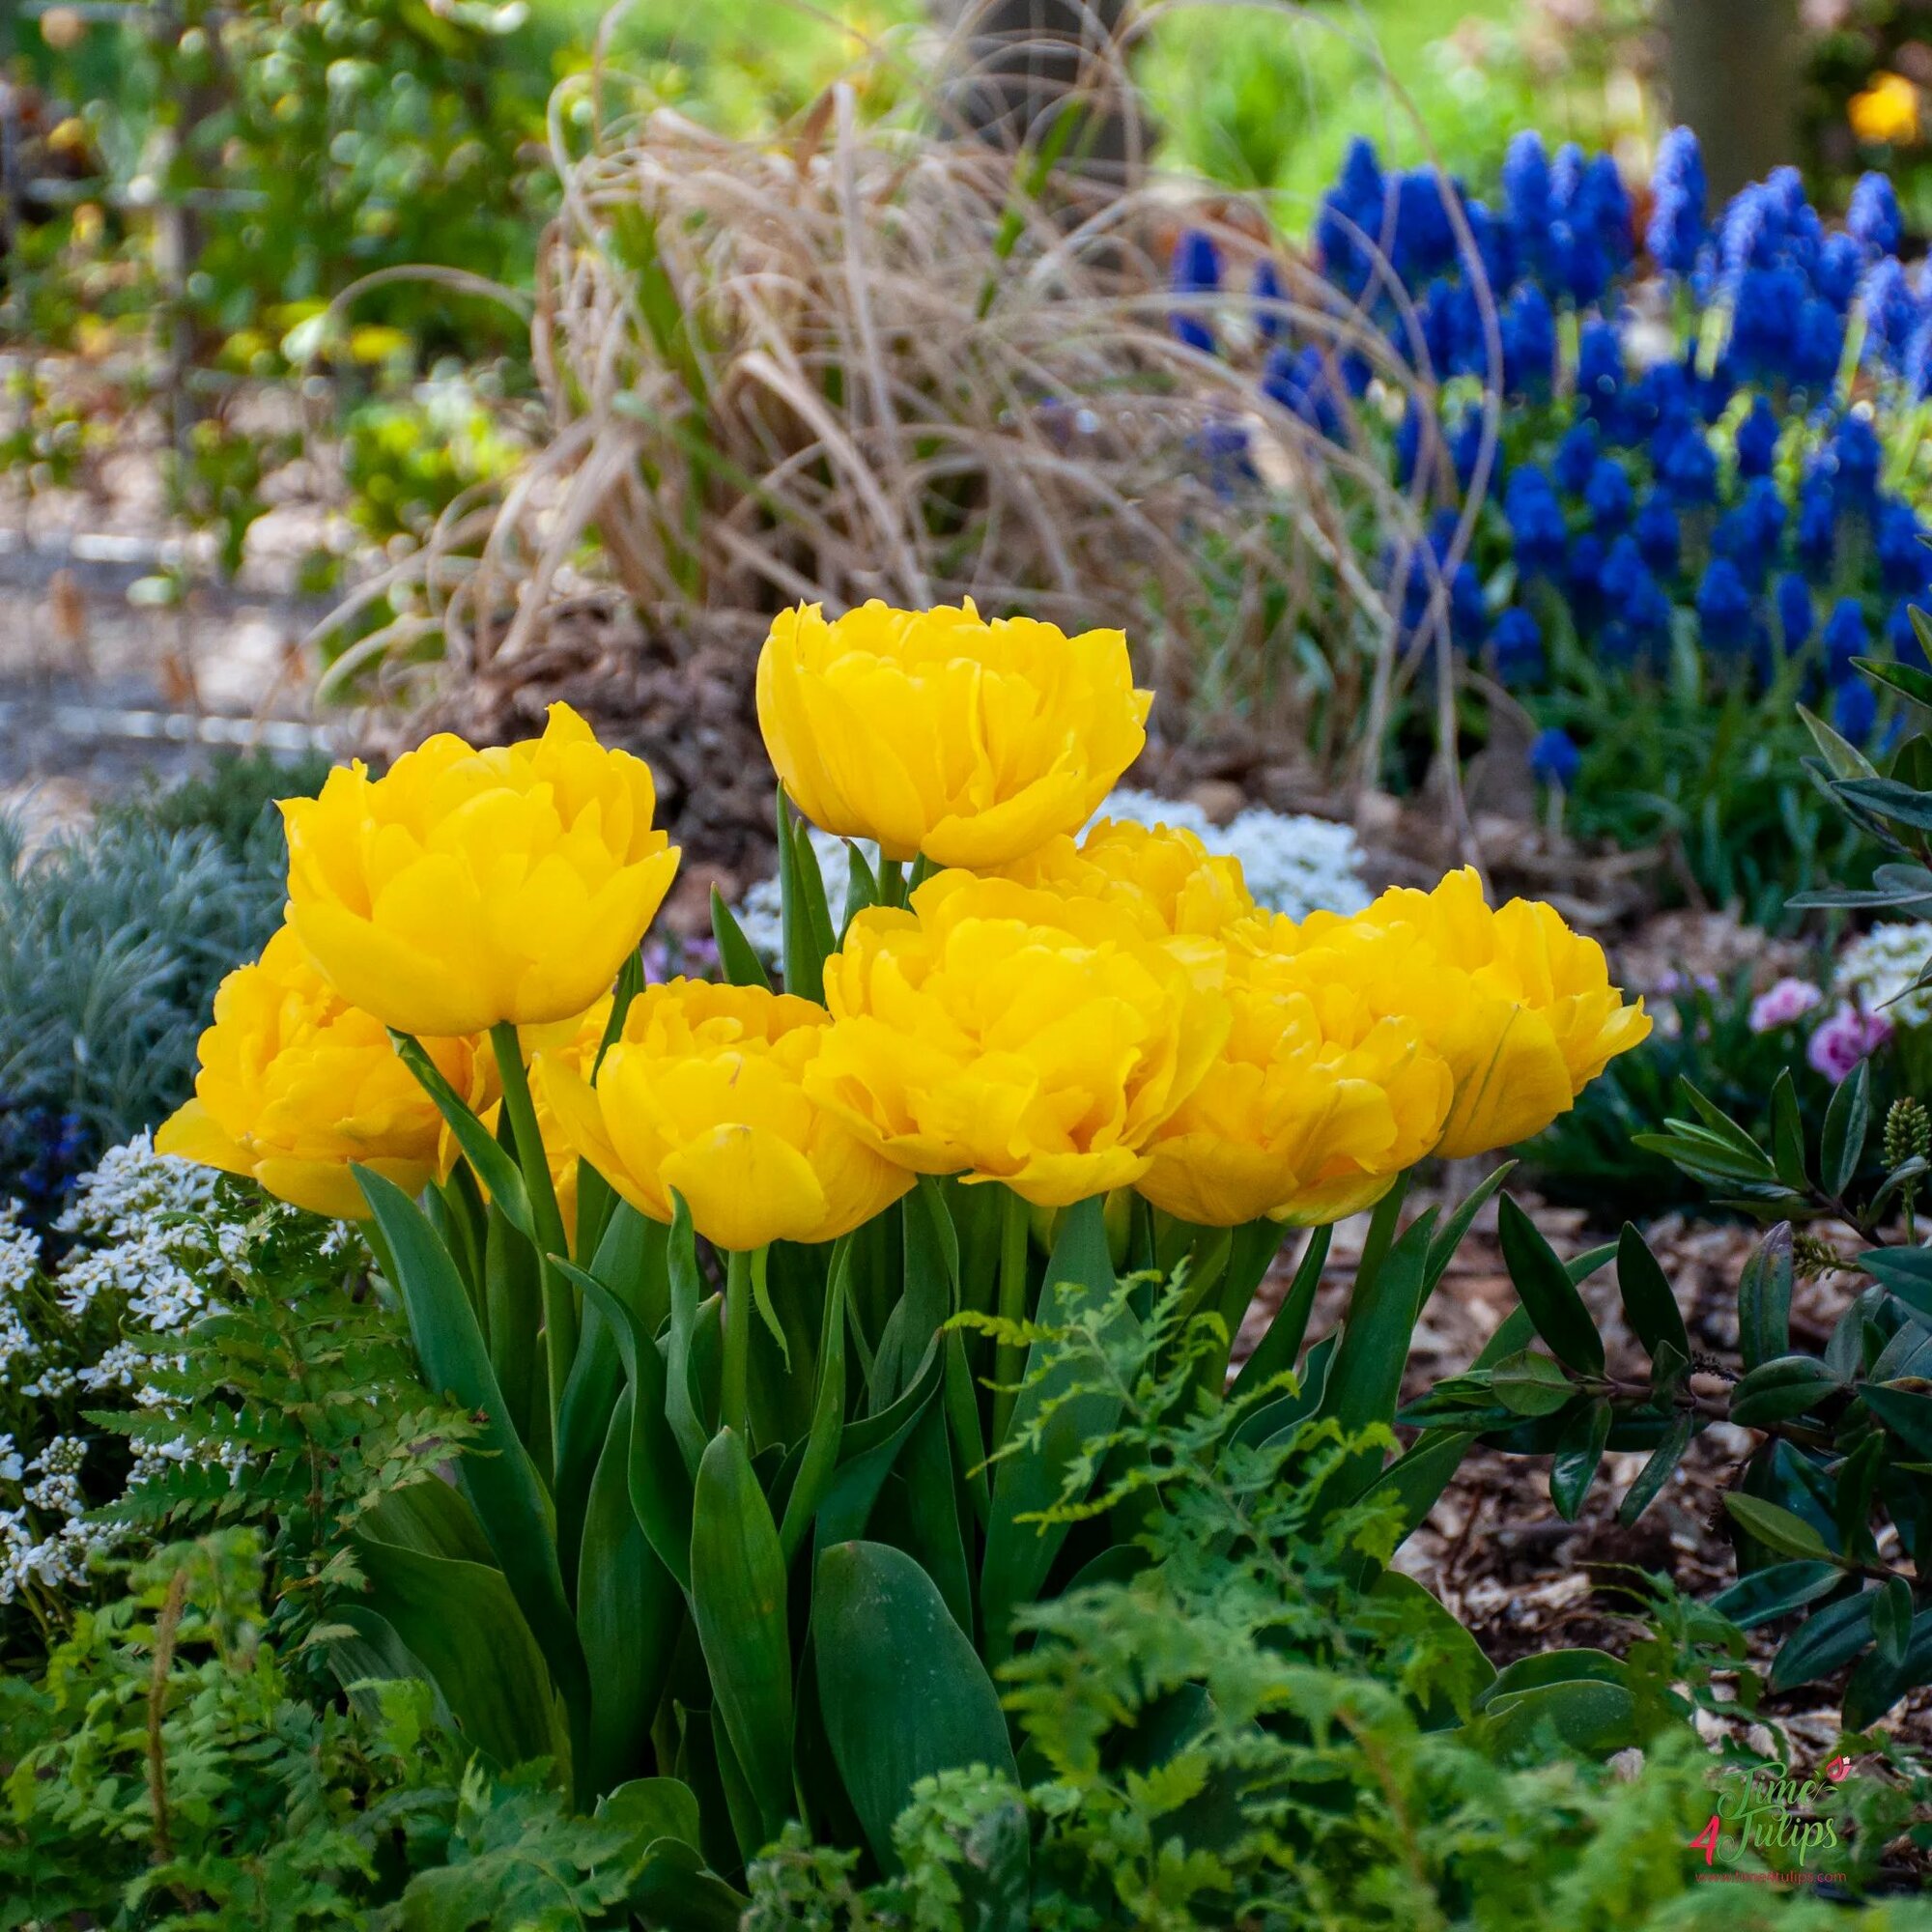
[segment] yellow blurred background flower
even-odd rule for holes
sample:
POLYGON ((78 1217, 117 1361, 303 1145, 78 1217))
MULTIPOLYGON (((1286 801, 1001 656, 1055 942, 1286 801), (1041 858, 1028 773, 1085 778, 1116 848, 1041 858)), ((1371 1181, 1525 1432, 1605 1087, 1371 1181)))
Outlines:
POLYGON ((1910 145, 1918 140, 1920 128, 1919 95, 1916 84, 1905 75, 1894 71, 1879 71, 1867 88, 1851 98, 1847 103, 1848 121, 1859 141, 1868 145, 1910 145))
POLYGON ((1151 694, 1135 690, 1123 633, 1099 629, 1068 638, 1055 626, 1026 618, 983 620, 969 600, 963 606, 904 612, 875 601, 830 622, 815 604, 785 611, 773 624, 757 668, 757 711, 767 750, 788 795, 804 815, 827 832, 876 840, 887 859, 983 868, 1001 866, 1085 823, 1143 748, 1151 694))
MULTIPOLYGON (((201 1036, 195 1094, 156 1134, 156 1151, 256 1179, 270 1193, 298 1206, 339 1218, 361 1218, 368 1211, 350 1166, 358 1162, 412 1194, 448 1171, 455 1153, 433 1101, 399 1058, 381 1020, 350 1005, 315 971, 296 934, 285 925, 270 942, 259 960, 228 974, 215 993, 213 1025, 201 1036)), ((494 1098, 494 1063, 472 1038, 428 1038, 422 1044, 445 1078, 475 1106, 494 1098)))
POLYGON ((748 1252, 776 1239, 815 1242, 833 1239, 868 1220, 909 1190, 914 1179, 867 1147, 810 1096, 805 1081, 830 1029, 827 1011, 809 1001, 762 989, 680 980, 647 988, 634 1001, 592 1086, 581 1050, 539 1052, 532 1067, 534 1094, 568 1150, 592 1165, 638 1210, 663 1223, 672 1219, 672 1193, 684 1197, 697 1232, 721 1248, 748 1252))
POLYGON ((422 1036, 449 1036, 572 1019, 609 990, 623 958, 636 948, 671 884, 679 856, 653 823, 655 790, 648 767, 627 753, 601 749, 589 728, 567 705, 554 704, 542 738, 478 753, 451 734, 434 736, 377 780, 359 763, 331 773, 318 799, 283 803, 290 850, 289 921, 314 961, 342 997, 399 1030, 422 1036))
POLYGON ((954 870, 937 874, 914 893, 910 908, 861 912, 825 970, 826 999, 836 1021, 807 1077, 808 1090, 879 1151, 920 1173, 1003 1180, 1036 1207, 1062 1207, 1137 1180, 1147 1169, 1146 1142, 1200 1081, 1227 1036, 1223 949, 1209 940, 1149 938, 1140 910, 954 870))

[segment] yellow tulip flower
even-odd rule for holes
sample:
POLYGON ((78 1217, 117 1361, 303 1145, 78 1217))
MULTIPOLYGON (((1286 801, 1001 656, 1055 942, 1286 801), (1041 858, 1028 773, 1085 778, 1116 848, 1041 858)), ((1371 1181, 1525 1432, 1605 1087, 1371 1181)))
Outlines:
POLYGON ((806 1077, 808 1091, 882 1154, 920 1173, 1003 1180, 1036 1207, 1059 1208, 1139 1180, 1148 1168, 1146 1143, 1198 1084, 1226 1037, 1230 1016, 1219 991, 1226 954, 1214 942, 1192 938, 1150 938, 1137 910, 953 870, 935 875, 913 895, 910 910, 873 909, 859 914, 825 969, 826 999, 836 1021, 806 1077))
POLYGON ((1140 752, 1152 695, 1135 689, 1123 633, 1099 629, 1069 638, 1053 625, 1024 618, 984 621, 969 602, 912 613, 874 601, 832 622, 815 604, 783 612, 775 620, 757 665, 756 695, 760 725, 773 764, 799 811, 827 832, 876 840, 886 858, 903 862, 922 854, 937 866, 987 868, 1003 865, 1085 823, 1140 752))
POLYGON ((656 794, 647 765, 623 751, 603 751, 584 723, 565 704, 554 704, 542 738, 478 753, 451 734, 437 735, 374 780, 360 763, 331 773, 319 798, 283 802, 290 850, 289 921, 317 966, 345 999, 400 1030, 421 1036, 464 1036, 505 1022, 525 1027, 574 1018, 609 989, 622 960, 639 943, 675 876, 678 854, 652 823, 656 794))
POLYGON ((1598 943, 1573 931, 1549 905, 1518 899, 1492 910, 1473 867, 1450 873, 1431 892, 1394 888, 1352 918, 1319 912, 1297 926, 1280 918, 1236 928, 1233 941, 1294 954, 1306 972, 1333 980, 1363 999, 1375 1013, 1407 1018, 1451 1068, 1456 1096, 1435 1151, 1448 1158, 1473 1155, 1528 1139, 1565 1111, 1613 1057, 1637 1045, 1651 1031, 1642 1004, 1625 1005, 1598 943))
MULTIPOLYGON (((157 1151, 256 1179, 271 1195, 337 1218, 362 1218, 369 1211, 350 1168, 358 1162, 412 1194, 450 1169, 454 1151, 436 1107, 396 1053, 382 1021, 345 1002, 314 969, 295 933, 285 926, 273 936, 259 960, 228 974, 214 995, 213 1023, 201 1037, 195 1094, 156 1133, 157 1151)), ((494 1065, 470 1038, 425 1038, 424 1048, 456 1090, 477 1104, 494 1095, 494 1065)))
POLYGON ((1157 1207, 1188 1222, 1230 1227, 1266 1215, 1297 1225, 1324 1224, 1368 1208, 1436 1144, 1455 1091, 1448 1066, 1406 1019, 1377 1016, 1363 999, 1341 982, 1304 972, 1294 958, 1274 952, 1234 953, 1226 989, 1234 1022, 1227 1044, 1193 1093, 1158 1130, 1149 1148, 1151 1163, 1139 1190, 1157 1207))
POLYGON ((1063 835, 1001 870, 1002 876, 1066 895, 1101 899, 1135 911, 1151 934, 1214 936, 1257 910, 1236 858, 1209 853, 1197 835, 1181 827, 1147 827, 1132 821, 1101 820, 1077 840, 1063 835))
POLYGON ((810 1096, 805 1081, 831 1030, 825 1009, 802 999, 756 988, 678 980, 646 988, 631 1005, 620 1038, 611 1044, 593 1087, 568 1052, 540 1052, 533 1065, 533 1091, 567 1148, 591 1164, 639 1211, 663 1223, 672 1219, 672 1193, 683 1196, 696 1231, 720 1248, 748 1253, 779 1238, 811 1243, 834 1239, 881 1212, 913 1185, 913 1177, 873 1152, 810 1096))

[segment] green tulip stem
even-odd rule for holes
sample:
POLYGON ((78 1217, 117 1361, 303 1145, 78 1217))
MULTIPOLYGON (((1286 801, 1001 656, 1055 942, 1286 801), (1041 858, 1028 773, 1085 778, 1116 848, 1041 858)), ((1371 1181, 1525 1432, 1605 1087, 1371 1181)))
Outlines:
POLYGON ((753 1313, 753 1276, 762 1274, 769 1250, 762 1247, 753 1251, 727 1251, 727 1262, 721 1379, 721 1424, 735 1431, 749 1444, 749 1363, 751 1329, 753 1313))
POLYGON ((506 1021, 492 1027, 491 1037, 500 1074, 504 1103, 530 1204, 539 1252, 553 1442, 556 1439, 558 1412, 578 1345, 579 1320, 574 1290, 550 1261, 553 1256, 568 1257, 569 1248, 539 1129, 516 1027, 506 1021))
MULTIPOLYGON (((998 1313, 1003 1321, 1016 1324, 1026 1320, 1027 1269, 1029 1229, 1027 1203, 1009 1188, 1002 1205, 998 1313)), ((991 1447, 998 1448, 1005 1440, 1027 1360, 1027 1348, 1022 1342, 1000 1340, 995 1355, 991 1447)))
POLYGON ((879 894, 879 904, 884 907, 902 907, 907 903, 903 865, 901 861, 886 858, 882 852, 879 861, 877 875, 879 894))

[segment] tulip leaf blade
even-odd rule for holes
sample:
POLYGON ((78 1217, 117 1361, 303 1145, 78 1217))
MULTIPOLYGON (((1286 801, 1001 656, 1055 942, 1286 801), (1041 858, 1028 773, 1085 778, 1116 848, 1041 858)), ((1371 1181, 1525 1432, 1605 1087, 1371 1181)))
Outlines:
POLYGON ((589 1685, 582 1653, 562 1581, 551 1503, 511 1421, 469 1301, 452 1260, 416 1206, 395 1184, 358 1165, 354 1173, 373 1211, 404 1302, 424 1382, 433 1390, 452 1396, 480 1420, 475 1454, 461 1458, 457 1474, 571 1715, 573 1750, 581 1749, 587 1724, 589 1685))
POLYGON ((710 912, 714 936, 724 980, 728 984, 772 990, 769 975, 735 916, 715 885, 711 889, 710 912))
POLYGON ((792 813, 781 784, 776 793, 776 820, 780 867, 783 979, 786 992, 819 1003, 823 1001, 823 965, 834 947, 822 874, 804 821, 792 813))
POLYGON ((1325 1224, 1311 1231, 1309 1240, 1272 1322, 1235 1378, 1231 1392, 1237 1399, 1293 1367, 1301 1348, 1332 1241, 1333 1227, 1325 1224))
POLYGON ((835 1762, 875 1856, 889 1873, 901 1868, 891 1831, 920 1778, 976 1763, 1018 1780, 1006 1722, 992 1680, 930 1577, 904 1552, 886 1544, 852 1541, 832 1546, 819 1556, 814 1575, 812 1620, 819 1701, 835 1762))
POLYGON ((667 1253, 670 1298, 666 1362, 668 1380, 665 1413, 688 1469, 694 1480, 709 1437, 692 1394, 692 1376, 699 1346, 698 1328, 702 1283, 696 1255, 695 1231, 688 1205, 672 1190, 673 1216, 667 1253))
POLYGON ((1416 1319, 1428 1251, 1435 1227, 1435 1209, 1424 1212, 1387 1247, 1378 1266, 1358 1270, 1342 1326, 1342 1337, 1318 1413, 1352 1432, 1393 1420, 1416 1319))
POLYGON ((1605 1354, 1601 1336, 1568 1272, 1527 1213, 1507 1194, 1501 1200, 1498 1216, 1499 1243, 1510 1277, 1541 1338, 1566 1365, 1587 1377, 1601 1377, 1605 1369, 1605 1354))
POLYGON ((691 1554, 692 1610, 719 1715, 762 1821, 767 1843, 778 1835, 792 1808, 793 1691, 791 1648, 786 1619, 786 1570, 777 1528, 741 1436, 727 1427, 713 1437, 700 1463, 695 1492, 691 1554))
POLYGON ((570 1264, 559 1264, 563 1274, 584 1294, 586 1309, 595 1308, 611 1328, 633 1398, 626 1469, 628 1492, 633 1512, 658 1556, 681 1587, 689 1592, 693 1502, 691 1485, 667 1418, 668 1403, 667 1368, 657 1346, 634 1308, 594 1275, 570 1264))
POLYGON ((586 1499, 578 1568, 577 1621, 591 1680, 590 1761, 579 1779, 580 1795, 605 1791, 649 1770, 653 1762, 649 1730, 668 1678, 685 1608, 678 1583, 655 1552, 634 1508, 629 1490, 634 1406, 639 1391, 627 1386, 618 1395, 586 1499))
POLYGON ((851 1262, 851 1238, 845 1236, 837 1244, 827 1285, 817 1366, 818 1378, 811 1422, 781 1523, 780 1544, 787 1567, 796 1555, 837 1470, 843 1430, 845 1400, 845 1299, 851 1262))
POLYGON ((500 1569, 491 1566, 358 1533, 350 1542, 366 1588, 330 1611, 365 1635, 376 1635, 363 1619, 385 1624, 432 1683, 469 1744, 505 1770, 538 1757, 562 1757, 567 1743, 558 1733, 550 1671, 500 1569))
MULTIPOLYGON (((980 1574, 980 1604, 986 1655, 997 1662, 1011 1654, 1013 1613, 1035 1598, 1071 1526, 1066 1521, 1041 1522, 1040 1516, 1062 1501, 1065 1471, 1089 1442, 1112 1431, 1123 1406, 1121 1393, 1086 1381, 1086 1364, 1063 1346, 1043 1336, 1029 1347, 1024 1382, 1016 1397, 1004 1449, 994 1466, 994 1484, 980 1574)), ((1065 1332, 1080 1309, 1107 1309, 1106 1332, 1138 1331, 1138 1320, 1118 1296, 1101 1199, 1095 1196, 1066 1210, 1043 1280, 1037 1319, 1040 1329, 1065 1332)))
POLYGON ((532 1204, 518 1163, 441 1073, 418 1040, 412 1036, 392 1030, 390 1036, 399 1057, 430 1096, 490 1197, 521 1236, 534 1243, 536 1238, 532 1204))

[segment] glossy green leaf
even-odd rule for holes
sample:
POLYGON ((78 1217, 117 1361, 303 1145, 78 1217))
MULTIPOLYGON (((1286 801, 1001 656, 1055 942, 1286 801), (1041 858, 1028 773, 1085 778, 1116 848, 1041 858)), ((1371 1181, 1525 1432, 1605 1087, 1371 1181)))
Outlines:
POLYGON ((1837 779, 1877 778, 1877 770, 1867 758, 1831 726, 1802 704, 1795 707, 1810 734, 1832 775, 1837 779))
POLYGON ((1688 1358, 1690 1349, 1683 1314, 1664 1272, 1634 1224, 1627 1222, 1620 1233, 1617 1253, 1617 1279, 1620 1297, 1630 1328, 1653 1361, 1662 1343, 1667 1342, 1688 1358))
POLYGON ((1809 1186, 1804 1133, 1790 1067, 1781 1068, 1771 1093, 1774 1165, 1780 1182, 1801 1194, 1809 1186))
POLYGON ((1787 1353, 1761 1363, 1733 1384, 1730 1394, 1730 1420, 1740 1426, 1765 1429, 1813 1410, 1842 1388, 1838 1378, 1823 1361, 1807 1355, 1787 1353))
POLYGON ((587 1495, 578 1574, 576 1617, 592 1686, 588 1760, 578 1780, 579 1797, 607 1790, 647 1771, 653 1761, 650 1733, 684 1617, 684 1600, 676 1581, 653 1550, 632 1506, 628 1485, 633 1390, 626 1386, 613 1406, 607 1440, 587 1495))
POLYGON ((1558 1514, 1565 1521, 1575 1521, 1602 1460, 1609 1433, 1612 1410, 1607 1397, 1592 1401, 1566 1422, 1551 1467, 1550 1495, 1558 1514))
POLYGON ((1541 1338, 1560 1360, 1586 1377, 1602 1377, 1605 1365, 1603 1345, 1592 1319, 1560 1261, 1525 1212, 1507 1195, 1499 1207, 1498 1233, 1502 1254, 1512 1281, 1541 1338))
POLYGON ((1656 1447, 1620 1502, 1617 1514, 1619 1522, 1627 1526, 1634 1522, 1662 1490, 1680 1462, 1692 1436, 1695 1419, 1689 1411, 1680 1411, 1672 1416, 1663 1439, 1656 1447))
POLYGON ((1826 1677, 1844 1667, 1872 1640, 1872 1612, 1878 1592, 1865 1590, 1819 1608, 1784 1641, 1773 1662, 1767 1684, 1774 1692, 1782 1692, 1826 1677))
POLYGON ((1896 1667, 1903 1664, 1911 1635, 1915 1610, 1912 1586, 1904 1577, 1893 1575, 1876 1592, 1871 1613, 1872 1633, 1879 1656, 1889 1665, 1896 1667))
POLYGON ((776 1838, 791 1810, 790 1772, 793 1719, 791 1649, 786 1620, 786 1571, 777 1530, 741 1438, 727 1428, 714 1436, 700 1463, 695 1493, 691 1561, 692 1608, 719 1713, 764 1823, 767 1838, 776 1838))
POLYGON ((1833 1553, 1815 1527, 1796 1513, 1762 1498, 1738 1492, 1729 1492, 1722 1497, 1726 1510, 1750 1535, 1778 1554, 1807 1560, 1830 1560, 1833 1553))
POLYGON ((1747 1630, 1776 1620, 1841 1586, 1844 1573, 1833 1563, 1821 1560, 1798 1560, 1776 1563, 1747 1574, 1711 1599, 1711 1607, 1747 1630))
POLYGON ((978 1763, 1018 1780, 1006 1723, 992 1681, 926 1574, 904 1552, 877 1543, 850 1542, 825 1549, 817 1561, 811 1615, 817 1685, 826 1732, 842 1779, 877 1861, 890 1872, 900 1868, 891 1830, 920 1777, 978 1763))
POLYGON ((1860 1398, 1889 1431, 1918 1456, 1932 1458, 1932 1397, 1876 1383, 1862 1383, 1859 1389, 1860 1398))
POLYGON ((1524 1350, 1504 1359, 1490 1373, 1490 1388, 1497 1402, 1514 1413, 1532 1416, 1551 1414, 1567 1406, 1577 1390, 1559 1363, 1537 1350, 1524 1350))
POLYGON ((1841 1197, 1859 1171, 1869 1129, 1869 1066, 1862 1058, 1834 1091, 1827 1110, 1821 1136, 1820 1178, 1823 1188, 1831 1197, 1841 1197))
POLYGON ((1794 1268, 1792 1232, 1789 1222, 1780 1222, 1766 1234, 1746 1264, 1739 1284, 1740 1350, 1746 1369, 1750 1370, 1790 1352, 1789 1319, 1794 1268))

